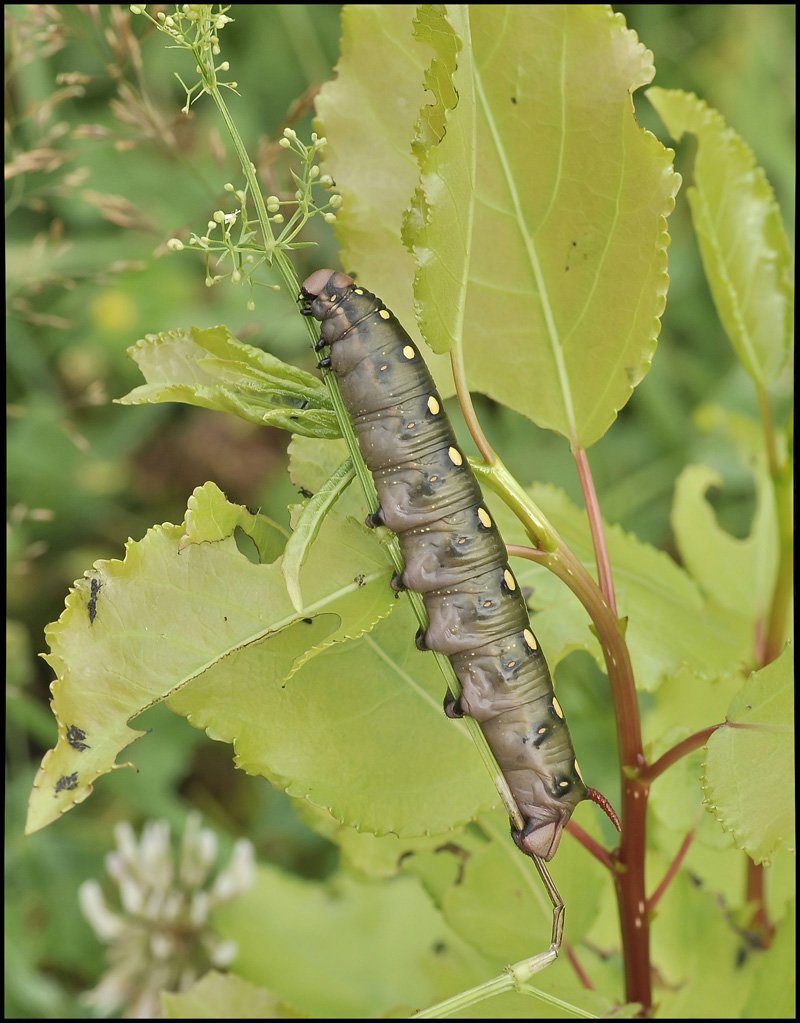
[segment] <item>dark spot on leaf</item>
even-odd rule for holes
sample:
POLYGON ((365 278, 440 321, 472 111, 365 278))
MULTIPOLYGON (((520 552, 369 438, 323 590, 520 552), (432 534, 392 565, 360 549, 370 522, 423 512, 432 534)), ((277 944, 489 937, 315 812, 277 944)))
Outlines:
POLYGON ((85 743, 86 733, 76 725, 70 725, 66 734, 67 740, 72 747, 79 751, 91 748, 85 743))
POLYGON ((78 784, 78 776, 77 771, 73 773, 59 778, 55 784, 54 789, 55 795, 65 790, 72 790, 76 788, 78 784))
POLYGON ((97 598, 102 584, 100 578, 92 578, 90 585, 90 597, 87 606, 89 616, 90 624, 93 624, 97 614, 97 598))

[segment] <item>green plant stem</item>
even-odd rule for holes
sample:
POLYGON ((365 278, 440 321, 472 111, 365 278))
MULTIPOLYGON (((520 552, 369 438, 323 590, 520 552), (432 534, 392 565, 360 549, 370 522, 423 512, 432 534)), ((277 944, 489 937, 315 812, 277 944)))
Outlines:
POLYGON ((616 868, 614 875, 621 923, 627 1001, 641 1003, 647 1013, 652 1003, 649 943, 649 920, 646 909, 645 868, 646 814, 649 785, 640 774, 646 767, 642 743, 640 719, 630 655, 624 637, 625 623, 617 617, 592 577, 529 498, 499 459, 493 466, 474 464, 475 473, 503 499, 522 523, 535 547, 533 560, 543 563, 569 586, 588 612, 603 651, 614 703, 621 772, 622 814, 623 825, 620 846, 613 856, 616 868))
POLYGON ((497 462, 497 455, 485 436, 475 411, 467 383, 461 345, 457 345, 451 352, 451 364, 457 396, 462 414, 472 437, 486 465, 491 466, 497 462))
POLYGON ((411 1018, 444 1018, 459 1012, 463 1012, 482 1001, 496 995, 515 990, 537 998, 558 1009, 565 1010, 567 1014, 587 1018, 597 1018, 596 1016, 536 988, 529 984, 530 978, 551 964, 555 956, 550 957, 550 952, 524 960, 507 967, 503 974, 445 1000, 427 1009, 414 1014, 411 1018))

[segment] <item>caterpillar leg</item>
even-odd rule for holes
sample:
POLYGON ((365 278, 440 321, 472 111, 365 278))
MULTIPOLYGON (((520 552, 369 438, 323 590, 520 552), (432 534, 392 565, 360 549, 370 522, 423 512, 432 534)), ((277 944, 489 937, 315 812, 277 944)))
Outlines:
POLYGON ((368 528, 373 528, 384 525, 381 509, 379 507, 376 512, 372 513, 366 517, 365 522, 368 528))
POLYGON ((318 360, 317 366, 322 369, 330 368, 332 364, 332 360, 331 357, 326 357, 318 360))
POLYGON ((430 649, 427 645, 426 640, 426 630, 419 628, 415 636, 415 644, 418 650, 423 651, 430 649))
POLYGON ((464 715, 460 701, 455 698, 449 690, 445 694, 443 702, 444 711, 447 717, 451 719, 461 719, 464 715))
POLYGON ((395 573, 392 578, 390 584, 392 589, 397 593, 404 592, 407 588, 403 580, 402 574, 395 573))
POLYGON ((322 336, 321 336, 314 346, 314 351, 318 352, 329 346, 329 342, 322 336))

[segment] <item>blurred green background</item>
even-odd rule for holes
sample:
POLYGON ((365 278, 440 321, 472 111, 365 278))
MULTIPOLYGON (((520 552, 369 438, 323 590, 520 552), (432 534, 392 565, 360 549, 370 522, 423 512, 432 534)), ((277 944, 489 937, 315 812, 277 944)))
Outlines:
MULTIPOLYGON (((86 878, 100 876, 114 821, 163 817, 178 825, 192 805, 224 836, 248 835, 262 858, 310 876, 323 876, 336 865, 335 849, 300 822, 288 799, 232 768, 230 748, 213 742, 161 707, 136 723, 153 731, 134 755, 140 773, 121 771, 103 780, 90 801, 45 832, 22 838, 26 799, 41 755, 56 739, 47 699, 51 672, 40 659, 44 626, 59 617, 68 588, 98 558, 120 557, 126 537, 140 538, 152 523, 181 520, 192 488, 213 479, 231 498, 287 523, 286 504, 297 497, 284 472, 287 436, 224 415, 182 406, 123 407, 110 402, 142 382, 125 349, 150 331, 225 323, 237 337, 311 369, 314 361, 291 296, 264 290, 248 313, 246 291, 229 284, 208 290, 198 255, 166 253, 167 238, 203 231, 213 209, 231 207, 223 183, 241 181, 213 107, 202 99, 186 117, 174 70, 190 75, 187 61, 123 5, 7 5, 6 16, 6 213, 8 410, 7 827, 7 1018, 85 1018, 78 994, 95 983, 103 968, 103 950, 78 910, 76 888, 86 878)), ((704 283, 685 205, 681 195, 670 225, 671 290, 655 365, 611 431, 589 454, 604 514, 649 541, 670 550, 669 511, 675 476, 688 461, 705 461, 725 474, 717 508, 726 527, 745 536, 752 507, 751 478, 730 447, 693 426, 692 415, 703 401, 754 412, 749 385, 733 359, 704 283)), ((617 7, 655 55, 658 85, 694 91, 722 114, 752 147, 774 187, 788 226, 794 220, 795 6, 791 5, 656 5, 617 7)), ((340 8, 336 5, 235 5, 221 42, 241 95, 228 101, 268 192, 292 191, 276 141, 287 124, 308 133, 315 89, 330 77, 337 58, 340 8)), ((573 464, 562 441, 484 402, 479 409, 494 444, 521 479, 552 481, 579 499, 573 464)), ((321 247, 297 261, 298 275, 336 262, 336 238, 325 227, 311 230, 321 247)), ((641 92, 635 98, 639 122, 669 142, 641 92)), ((683 146, 677 168, 689 176, 692 152, 683 146)), ((586 692, 597 691, 587 670, 586 692)))

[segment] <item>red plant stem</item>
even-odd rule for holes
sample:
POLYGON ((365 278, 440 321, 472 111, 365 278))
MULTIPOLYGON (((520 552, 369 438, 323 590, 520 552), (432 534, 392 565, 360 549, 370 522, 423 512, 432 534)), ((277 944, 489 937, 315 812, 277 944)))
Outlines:
POLYGON ((598 573, 598 586, 603 598, 603 614, 591 616, 604 652, 615 707, 621 774, 623 831, 616 858, 615 882, 621 926, 627 1001, 642 1003, 644 1014, 648 1014, 652 1003, 649 939, 649 915, 646 910, 645 880, 646 816, 649 785, 641 780, 641 772, 645 766, 638 705, 630 656, 623 634, 623 625, 618 618, 611 567, 596 490, 585 450, 574 446, 573 453, 584 498, 598 573))
POLYGON ((572 452, 575 460, 586 509, 596 561, 598 577, 598 584, 612 612, 616 615, 617 611, 611 566, 605 539, 597 494, 585 449, 573 447, 572 452))
POLYGON ((594 839, 574 821, 570 821, 567 825, 566 829, 586 850, 589 854, 593 856, 602 864, 610 870, 615 870, 615 862, 611 855, 594 839))
POLYGON ((690 753, 706 745, 711 735, 719 728, 724 726, 727 722, 722 722, 706 728, 691 735, 666 752, 656 761, 640 771, 640 778, 650 784, 676 762, 690 753))
POLYGON ((647 901, 647 909, 648 913, 652 913, 677 873, 687 853, 690 846, 696 835, 696 828, 692 828, 687 834, 681 844, 675 857, 666 872, 661 882, 647 901))
POLYGON ((768 949, 772 943, 775 930, 769 919, 766 908, 766 894, 765 889, 766 871, 763 865, 756 864, 748 857, 746 861, 746 890, 747 902, 755 905, 754 911, 747 928, 757 939, 762 949, 768 949))
POLYGON ((583 968, 572 945, 568 943, 565 946, 566 955, 582 986, 588 990, 594 990, 594 986, 588 975, 583 968))

